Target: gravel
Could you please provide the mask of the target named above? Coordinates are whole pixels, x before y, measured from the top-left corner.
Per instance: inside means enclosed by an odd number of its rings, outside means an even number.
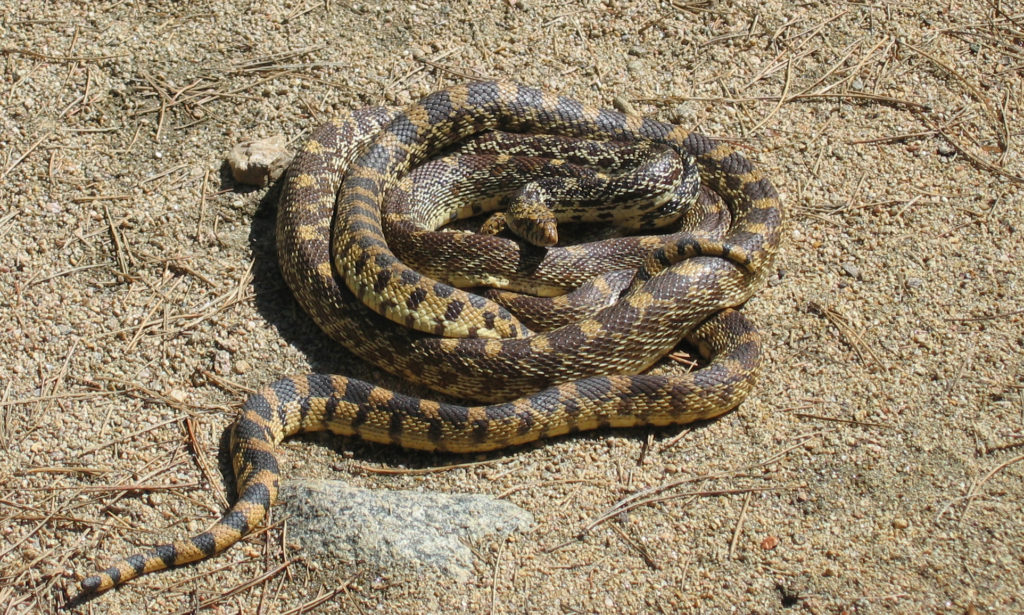
[[[208,605],[217,612],[316,612],[603,613],[607,612],[1024,613],[1024,315],[1020,57],[1021,21],[1007,2],[786,3],[775,0],[545,2],[314,2],[86,3],[29,1],[11,4],[0,16],[0,357],[0,602],[9,613],[55,613],[93,569],[141,547],[203,530],[223,511],[231,482],[224,435],[246,393],[285,374],[332,371],[412,391],[325,340],[291,299],[273,262],[273,188],[236,188],[223,161],[233,144],[284,134],[292,147],[334,112],[368,104],[405,104],[439,87],[481,76],[515,79],[600,105],[623,105],[734,141],[767,171],[783,195],[788,217],[778,276],[744,308],[767,336],[767,361],[757,388],[737,411],[707,424],[674,429],[592,433],[471,459],[412,453],[319,435],[291,439],[282,446],[285,477],[344,480],[356,488],[476,494],[508,501],[534,515],[532,532],[475,540],[472,580],[439,583],[419,573],[352,568],[340,583],[320,562],[293,561],[284,520],[209,561],[147,577],[73,608],[69,612],[162,613]],[[275,569],[267,579],[227,596],[228,591]]]

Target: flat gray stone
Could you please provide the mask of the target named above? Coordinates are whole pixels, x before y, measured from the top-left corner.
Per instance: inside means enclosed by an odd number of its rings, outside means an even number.
[[[315,558],[326,569],[333,567],[350,574],[352,564],[358,564],[382,570],[434,571],[460,581],[468,581],[473,575],[473,555],[467,545],[493,534],[506,535],[514,531],[527,531],[535,521],[531,513],[509,502],[482,495],[452,494],[413,490],[403,491],[356,489],[341,481],[319,480],[292,480],[284,483],[281,489],[279,511],[288,517],[289,536],[302,546],[308,557]]]

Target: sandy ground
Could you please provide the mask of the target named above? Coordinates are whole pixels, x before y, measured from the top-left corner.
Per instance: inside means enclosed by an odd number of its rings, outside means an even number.
[[[360,487],[482,493],[507,498],[537,516],[533,532],[475,547],[477,576],[466,585],[397,571],[331,570],[294,552],[280,522],[210,561],[142,579],[72,609],[84,613],[200,612],[591,613],[1024,613],[1024,308],[1021,138],[1024,54],[1024,6],[1006,0],[877,2],[682,1],[503,2],[46,2],[31,0],[5,5],[0,21],[0,613],[49,613],[63,605],[83,574],[139,547],[204,529],[225,508],[225,432],[246,392],[283,375],[328,370],[397,385],[322,337],[289,296],[275,265],[272,238],[275,190],[239,190],[222,171],[226,151],[239,140],[282,133],[295,142],[334,112],[368,104],[403,104],[439,87],[478,77],[511,78],[605,106],[622,99],[640,111],[735,141],[768,172],[784,196],[788,219],[778,277],[745,308],[767,335],[767,361],[758,388],[736,412],[702,426],[573,436],[484,458],[435,457],[319,436],[284,444],[285,476],[340,478]],[[628,512],[603,516],[635,493],[642,495]],[[406,472],[454,463],[464,466],[440,472]]]

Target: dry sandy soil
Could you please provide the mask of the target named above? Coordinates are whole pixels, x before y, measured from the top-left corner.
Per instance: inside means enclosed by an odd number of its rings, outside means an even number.
[[[225,154],[236,141],[282,133],[295,143],[335,112],[370,104],[404,104],[440,87],[484,76],[518,80],[604,106],[625,100],[637,110],[736,142],[769,173],[786,200],[787,226],[777,277],[744,308],[767,334],[767,360],[757,389],[737,411],[705,424],[673,429],[594,433],[473,459],[416,454],[323,436],[284,443],[285,476],[331,477],[363,487],[481,493],[507,498],[537,516],[533,532],[474,546],[479,557],[474,581],[463,584],[401,571],[331,570],[294,552],[279,523],[209,561],[136,581],[71,609],[83,613],[203,612],[590,613],[1024,613],[1024,216],[1021,203],[1024,6],[1004,0],[820,2],[695,1],[303,2],[44,2],[5,2],[0,31],[0,613],[49,613],[64,605],[83,575],[138,547],[203,530],[226,506],[225,434],[245,393],[282,375],[329,370],[401,387],[322,337],[293,301],[278,272],[272,242],[275,189],[239,189],[222,170]],[[630,511],[602,520],[602,515],[635,493],[642,495]],[[409,472],[453,464],[446,472]]]

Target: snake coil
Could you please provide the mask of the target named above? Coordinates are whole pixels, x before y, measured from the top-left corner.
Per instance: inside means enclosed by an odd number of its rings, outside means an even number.
[[[446,394],[487,403],[468,407],[405,396],[369,383],[340,376],[316,375],[283,378],[250,397],[232,430],[230,449],[240,497],[207,532],[125,558],[80,583],[84,593],[100,592],[146,573],[210,557],[240,540],[264,519],[277,494],[280,476],[276,447],[283,438],[296,433],[323,430],[416,449],[462,452],[491,450],[576,431],[605,427],[678,424],[717,416],[737,406],[750,391],[761,356],[760,336],[751,323],[732,308],[745,302],[768,276],[781,236],[782,212],[777,192],[768,179],[734,148],[670,124],[587,106],[577,101],[518,84],[484,81],[437,91],[400,112],[374,108],[353,112],[323,126],[308,141],[287,172],[278,215],[278,255],[283,276],[301,305],[328,335],[364,359],[396,375]],[[535,334],[498,304],[415,271],[396,257],[384,235],[381,207],[410,169],[465,138],[491,129],[618,141],[646,142],[668,147],[695,161],[702,183],[724,200],[732,222],[719,240],[684,231],[642,246],[639,273],[625,296],[584,319]],[[641,374],[685,338],[710,359],[706,366],[687,374]],[[467,234],[435,249],[441,253],[468,243],[496,240]],[[514,268],[530,259],[512,247],[501,263]]]

